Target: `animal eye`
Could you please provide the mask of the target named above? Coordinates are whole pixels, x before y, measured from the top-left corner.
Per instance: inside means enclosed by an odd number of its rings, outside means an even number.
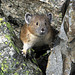
[[[38,25],[38,22],[35,24]]]
[[[46,26],[46,23],[45,24]]]

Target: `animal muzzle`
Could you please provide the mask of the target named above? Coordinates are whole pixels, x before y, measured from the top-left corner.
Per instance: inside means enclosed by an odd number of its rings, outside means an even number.
[[[40,32],[41,35],[44,35],[46,33],[46,29],[42,28]]]

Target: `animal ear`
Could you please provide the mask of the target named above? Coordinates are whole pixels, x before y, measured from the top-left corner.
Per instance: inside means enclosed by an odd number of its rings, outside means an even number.
[[[48,13],[47,16],[49,18],[50,24],[52,20],[52,13]]]
[[[30,24],[32,15],[31,14],[27,12],[25,15],[25,22],[28,24]]]

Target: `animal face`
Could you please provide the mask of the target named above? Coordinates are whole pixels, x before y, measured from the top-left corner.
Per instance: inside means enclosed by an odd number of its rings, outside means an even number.
[[[30,18],[24,19],[27,21],[29,30],[32,34],[39,36],[46,36],[46,35],[50,30],[51,17],[50,19],[49,16],[43,15],[36,15],[30,16],[31,15],[27,16]],[[51,15],[50,14],[50,16],[51,16]]]

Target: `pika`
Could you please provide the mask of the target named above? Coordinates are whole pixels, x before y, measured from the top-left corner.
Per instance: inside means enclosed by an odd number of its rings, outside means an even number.
[[[41,46],[46,45],[44,44],[50,45],[52,41],[54,36],[53,37],[53,33],[54,35],[53,30],[51,26],[52,14],[50,13],[46,14],[48,15],[40,14],[42,15],[37,14],[33,15],[29,13],[26,13],[25,16],[25,20],[26,24],[22,26],[24,27],[21,28],[21,32],[20,37],[23,43],[23,50],[22,51],[25,56],[26,56],[27,50],[33,47],[34,46],[39,46],[37,47]]]

